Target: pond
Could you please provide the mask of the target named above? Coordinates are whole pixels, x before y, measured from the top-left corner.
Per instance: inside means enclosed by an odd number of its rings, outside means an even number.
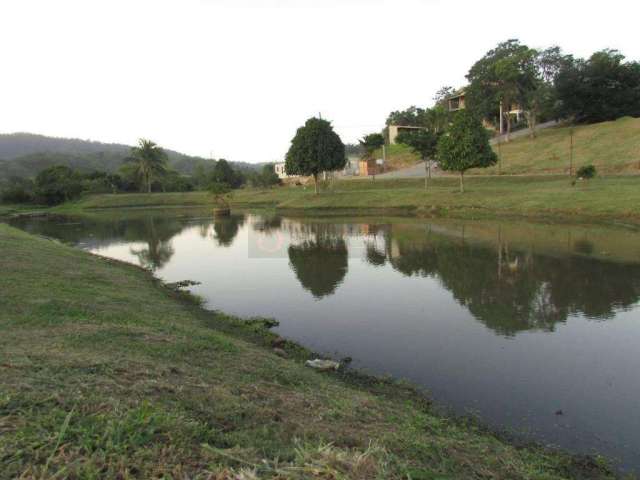
[[[489,425],[579,453],[600,453],[612,458],[627,470],[640,471],[640,232],[589,225],[535,224],[520,222],[434,220],[376,217],[335,218],[289,217],[266,213],[245,213],[214,220],[208,211],[170,209],[96,213],[86,216],[19,220],[13,224],[28,231],[54,237],[101,255],[123,260],[151,269],[164,281],[193,280],[203,282],[191,290],[205,299],[207,307],[242,316],[268,316],[280,320],[279,334],[335,358],[352,357],[354,366],[374,374],[387,374],[419,384],[436,402],[462,414],[476,414]]]

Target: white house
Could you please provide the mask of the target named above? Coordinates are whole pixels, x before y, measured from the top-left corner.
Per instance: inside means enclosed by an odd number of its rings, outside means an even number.
[[[285,162],[278,162],[274,164],[274,170],[280,179],[284,179],[296,177],[299,175],[289,175],[286,173],[285,166]]]

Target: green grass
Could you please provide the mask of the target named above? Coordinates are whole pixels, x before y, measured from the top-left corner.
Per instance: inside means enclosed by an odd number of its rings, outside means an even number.
[[[599,177],[589,181],[579,181],[572,187],[568,177],[545,175],[541,176],[483,177],[470,177],[465,180],[466,193],[460,194],[458,190],[458,179],[451,177],[434,178],[428,191],[424,190],[422,179],[377,180],[363,179],[338,181],[318,195],[314,194],[313,187],[291,186],[268,189],[244,189],[234,192],[232,207],[275,207],[286,210],[340,213],[392,209],[427,215],[473,218],[499,217],[552,218],[560,220],[608,221],[640,223],[640,177],[632,176]],[[60,212],[96,208],[157,207],[210,205],[211,197],[203,192],[188,193],[105,195],[90,196],[78,202],[56,208]]]
[[[421,160],[419,156],[408,146],[403,144],[386,145],[386,168],[389,170],[396,170],[408,167],[413,165]],[[374,158],[383,158],[382,149],[381,148],[373,152]]]
[[[19,214],[35,213],[36,212],[44,211],[48,208],[45,206],[34,205],[28,204],[4,204],[0,203],[0,217],[4,217]]]
[[[425,400],[409,387],[346,373],[322,374],[301,365],[308,352],[287,342],[288,359],[279,358],[269,347],[270,335],[256,323],[246,324],[219,313],[203,311],[186,296],[171,291],[139,268],[92,255],[0,224],[0,329],[0,478],[197,478],[238,479],[267,478],[380,479],[421,478],[508,479],[613,478],[601,461],[584,460],[534,446],[516,447],[472,423],[436,415]]]
[[[593,164],[600,174],[640,174],[640,118],[625,117],[614,121],[574,127],[574,145],[573,172],[580,166]],[[501,144],[499,148],[494,145],[494,149],[502,159],[502,165],[486,169],[473,171],[479,174],[495,174],[500,171],[504,174],[519,174],[568,173],[570,159],[570,128],[565,126],[540,130],[536,139],[523,137]]]
[[[594,164],[600,174],[640,174],[640,118],[625,117],[614,121],[576,126],[574,130],[574,149],[573,172],[580,166]],[[524,137],[517,138],[508,143],[502,143],[499,147],[494,145],[494,150],[502,158],[501,165],[486,169],[475,170],[469,173],[482,175],[507,174],[527,175],[544,174],[559,174],[568,173],[570,158],[570,127],[562,126],[539,130],[535,139]],[[420,161],[419,156],[413,153],[410,148],[404,145],[389,145],[387,149],[387,165],[393,170],[408,167]],[[375,151],[376,158],[382,158],[382,151]]]

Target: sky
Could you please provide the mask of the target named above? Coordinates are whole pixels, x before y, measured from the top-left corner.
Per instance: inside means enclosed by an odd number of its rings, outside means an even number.
[[[640,3],[636,0],[591,1],[541,0],[530,2],[410,0],[0,0],[0,133],[23,132],[131,144],[141,137],[150,138],[162,146],[193,155],[256,163],[282,160],[298,127],[309,117],[320,115],[331,122],[345,144],[382,128],[389,112],[413,106],[430,106],[435,92],[444,85],[463,86],[468,68],[499,42],[515,37],[532,47],[561,46],[564,51],[583,58],[602,48],[617,48],[631,60],[640,60],[637,20],[640,16]]]

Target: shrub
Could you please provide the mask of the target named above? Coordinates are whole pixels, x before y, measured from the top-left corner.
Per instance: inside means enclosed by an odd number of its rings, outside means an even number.
[[[49,205],[53,205],[65,202],[79,197],[82,191],[81,177],[78,173],[68,167],[59,165],[61,166],[53,166],[41,171],[37,176],[35,182],[37,199]]]
[[[6,185],[0,193],[0,200],[4,203],[29,203],[34,200],[34,196],[33,192],[34,188],[33,183],[31,180],[18,177],[13,177],[8,180]]]
[[[588,165],[580,167],[577,171],[576,174],[577,178],[590,179],[596,176],[596,170],[595,166],[591,165]]]

